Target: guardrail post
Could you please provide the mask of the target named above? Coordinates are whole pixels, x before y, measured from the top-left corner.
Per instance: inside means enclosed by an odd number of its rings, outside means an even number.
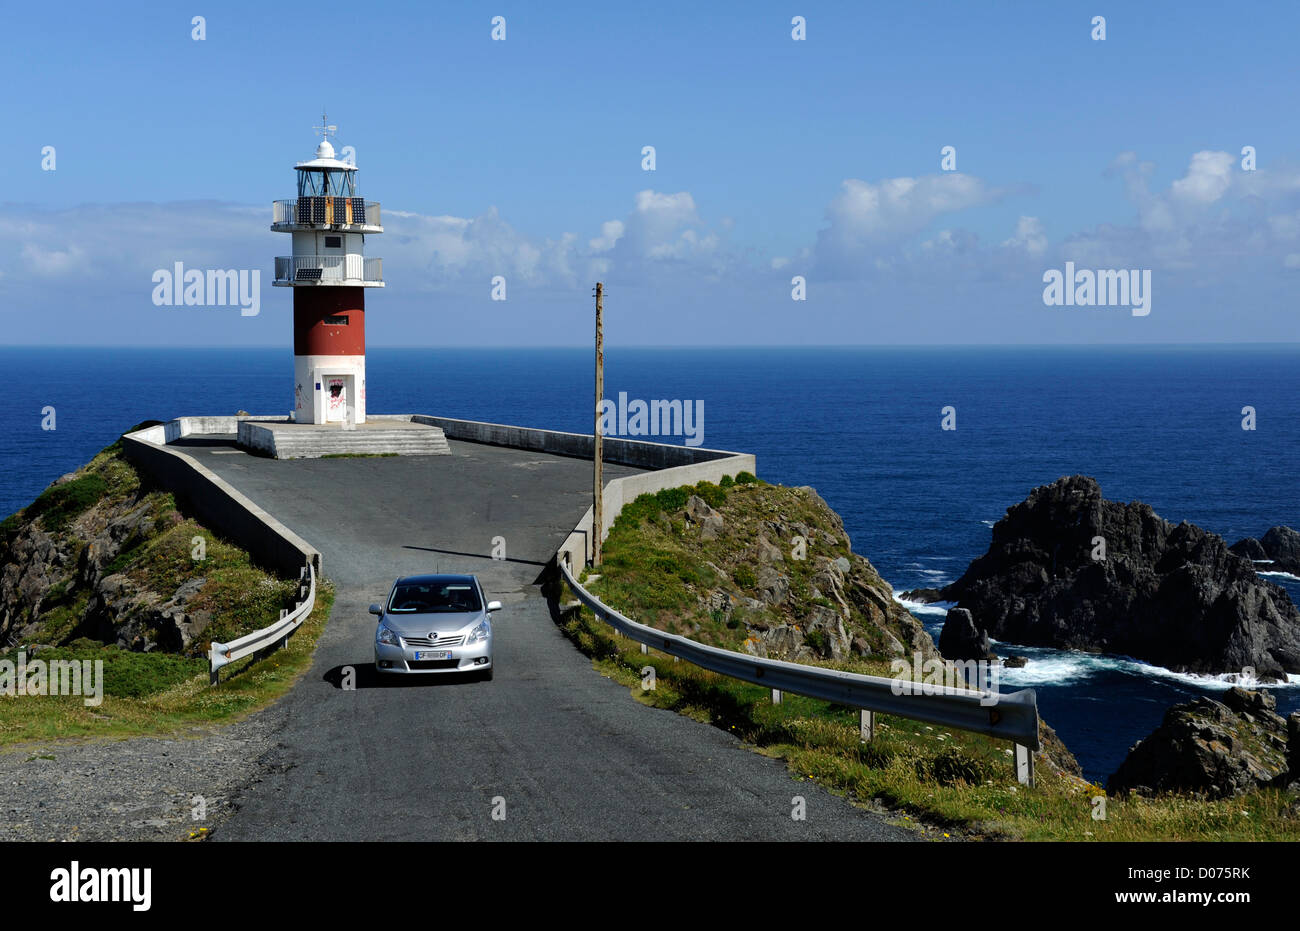
[[[864,742],[870,742],[874,739],[875,729],[875,713],[867,709],[860,709],[860,740]]]
[[[778,689],[771,689],[771,700],[774,705],[778,705],[782,703],[782,692]]]
[[[1030,748],[1016,743],[1015,748],[1016,774],[1018,782],[1031,788],[1035,787],[1034,755]]]
[[[219,682],[219,668],[210,670],[210,686],[216,686]]]
[[[648,654],[648,646],[642,642],[640,645],[640,652],[643,654]]]

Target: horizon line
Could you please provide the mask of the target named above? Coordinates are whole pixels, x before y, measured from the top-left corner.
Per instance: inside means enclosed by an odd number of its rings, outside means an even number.
[[[804,350],[837,351],[870,349],[1108,349],[1293,347],[1300,347],[1300,340],[1276,341],[1203,341],[1121,343],[1117,342],[1074,343],[901,343],[792,344],[778,343],[722,344],[633,344],[605,343],[605,349],[634,349],[688,351],[715,350]],[[17,343],[0,345],[0,349],[197,350],[278,350],[292,352],[292,347],[280,344],[144,344]],[[468,344],[395,345],[381,344],[367,346],[367,350],[475,350],[490,351],[513,350],[592,350],[594,339],[593,343],[526,345]]]

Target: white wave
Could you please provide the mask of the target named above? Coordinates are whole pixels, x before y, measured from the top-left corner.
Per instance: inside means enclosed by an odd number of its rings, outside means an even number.
[[[895,591],[893,599],[911,612],[918,615],[945,616],[950,608],[955,606],[955,602],[942,601],[931,603],[925,603],[901,598]]]
[[[1020,668],[1003,667],[1000,671],[1001,681],[1013,686],[1065,685],[1105,672],[1119,672],[1151,678],[1168,679],[1206,690],[1225,691],[1235,686],[1252,689],[1274,689],[1300,686],[1300,675],[1289,674],[1286,682],[1264,683],[1232,673],[1209,675],[1179,672],[1124,656],[1017,646],[1015,652],[1028,658],[1027,666]],[[991,640],[990,644],[999,645],[998,641]]]
[[[986,526],[990,528],[994,527],[997,521],[989,520],[981,520],[980,522]]]
[[[1061,652],[1055,655],[1029,656],[1027,665],[1021,668],[1001,667],[999,671],[1000,682],[1017,687],[1027,687],[1039,685],[1064,685],[1087,679],[1096,672],[1101,671],[1101,667],[1090,661],[1094,658],[1088,654]]]
[[[1300,577],[1293,574],[1281,571],[1267,570],[1257,570],[1258,575],[1266,577],[1273,577],[1285,579],[1293,581],[1300,582]]]

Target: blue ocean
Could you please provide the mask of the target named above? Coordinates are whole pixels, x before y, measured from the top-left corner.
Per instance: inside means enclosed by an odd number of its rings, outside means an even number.
[[[1280,524],[1300,528],[1296,465],[1300,460],[1300,346],[993,348],[606,349],[606,395],[703,401],[705,446],[755,452],[761,477],[772,482],[813,486],[842,515],[855,545],[897,590],[948,583],[987,548],[991,525],[1034,487],[1075,472],[1094,476],[1109,499],[1146,501],[1167,520],[1194,522],[1233,541]],[[0,347],[9,392],[2,422],[0,512],[11,513],[140,420],[185,414],[286,413],[291,405],[292,360],[288,350],[41,349]],[[421,413],[591,432],[592,351],[585,349],[379,349],[369,350],[367,403],[371,412]],[[1041,713],[1079,758],[1089,779],[1106,779],[1131,745],[1158,725],[1167,706],[1225,687],[1129,660],[1003,645],[1003,651],[1029,656],[1029,665],[1004,675],[1003,689],[1032,685],[1038,692]],[[1280,712],[1300,709],[1299,684],[1275,688]],[[955,407],[956,430],[941,430],[942,409]],[[916,609],[936,634],[943,612]],[[1242,430],[1244,407],[1255,409],[1256,430]],[[1300,579],[1274,578],[1300,600]],[[53,407],[54,430],[41,428]]]

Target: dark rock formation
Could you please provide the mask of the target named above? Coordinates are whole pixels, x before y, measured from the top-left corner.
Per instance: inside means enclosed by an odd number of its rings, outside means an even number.
[[[930,604],[944,599],[942,590],[930,588],[921,588],[902,592],[899,596],[902,599],[919,603]]]
[[[1251,666],[1261,682],[1283,678],[1285,673],[1300,673],[1300,614],[1283,589],[1257,576],[1251,563],[1230,551],[1221,538],[1187,522],[1175,525],[1157,516],[1147,504],[1106,501],[1094,479],[1075,475],[1035,489],[994,526],[989,551],[974,561],[959,580],[941,591],[942,597],[970,610],[977,626],[997,639],[1017,643],[1127,655],[1176,670],[1206,674],[1237,672]]]
[[[947,613],[938,644],[941,654],[948,660],[976,660],[995,659],[996,656],[991,649],[987,632],[981,631],[977,628],[969,611],[962,608],[953,608]]]
[[[1260,564],[1257,569],[1283,572],[1300,576],[1300,533],[1286,526],[1271,527],[1261,539],[1245,538],[1232,545],[1229,549],[1237,555]]]
[[[1230,797],[1260,787],[1283,787],[1300,775],[1293,765],[1300,742],[1293,727],[1288,747],[1288,722],[1275,712],[1276,700],[1266,692],[1234,688],[1225,693],[1221,701],[1204,698],[1169,708],[1159,729],[1133,747],[1106,787],[1108,792],[1122,795],[1134,790],[1147,795],[1165,792],[1189,793],[1212,798]]]
[[[1292,712],[1287,721],[1288,759],[1288,767],[1292,782],[1300,782],[1300,711]]]

